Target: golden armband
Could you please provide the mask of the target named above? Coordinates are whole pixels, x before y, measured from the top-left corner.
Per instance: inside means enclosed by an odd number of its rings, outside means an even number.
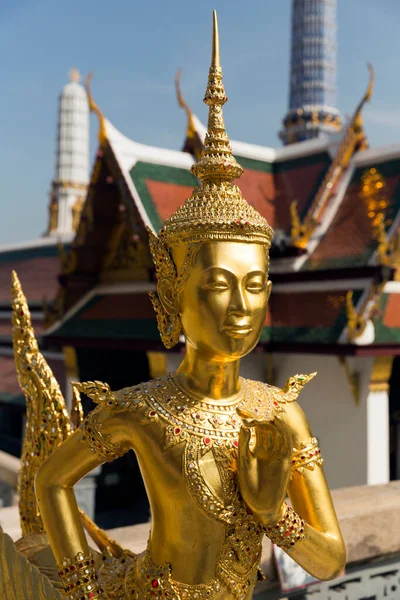
[[[83,553],[78,553],[74,561],[67,558],[63,559],[61,568],[59,566],[59,574],[63,584],[64,590],[64,597],[68,600],[95,600],[100,598],[103,591],[99,583],[95,568],[95,563],[92,556],[84,556]]]
[[[84,442],[89,446],[89,451],[97,456],[98,458],[104,462],[111,462],[126,453],[127,449],[119,444],[116,444],[111,441],[111,434],[103,434],[101,431],[103,424],[98,422],[98,415],[96,409],[88,415],[80,426],[84,433],[82,440]]]
[[[323,460],[321,456],[321,452],[319,448],[317,439],[314,437],[306,442],[301,442],[298,448],[293,448],[292,463],[292,472],[297,471],[300,473],[304,473],[304,469],[313,470],[317,466],[321,467],[323,464]]]
[[[273,544],[275,544],[290,553],[296,542],[305,539],[304,531],[305,527],[305,521],[299,517],[295,511],[284,502],[284,510],[279,522],[273,525],[264,527],[265,532]]]

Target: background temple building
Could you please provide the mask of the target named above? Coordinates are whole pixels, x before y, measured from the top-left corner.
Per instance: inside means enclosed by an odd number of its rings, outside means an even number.
[[[336,1],[293,0],[290,103],[280,134],[285,147],[273,148],[232,140],[232,152],[245,171],[239,183],[245,198],[267,219],[276,232],[271,251],[272,293],[269,311],[259,346],[251,356],[243,360],[242,375],[282,386],[290,375],[318,370],[318,377],[306,387],[300,399],[326,458],[326,474],[330,488],[381,483],[400,478],[400,366],[400,256],[399,233],[400,205],[400,145],[370,149],[363,125],[362,109],[373,93],[373,71],[371,67],[367,88],[348,123],[342,124],[335,102]],[[165,220],[189,196],[197,181],[189,170],[200,154],[206,128],[185,103],[177,80],[178,101],[187,114],[187,132],[180,151],[147,146],[126,137],[100,111],[89,92],[89,103],[99,120],[99,145],[90,177],[88,173],[88,113],[86,95],[74,71],[60,98],[56,170],[51,190],[48,233],[30,244],[0,249],[0,324],[2,331],[0,354],[1,420],[0,449],[19,456],[23,408],[12,357],[9,288],[11,269],[16,269],[31,307],[35,329],[53,369],[71,403],[68,381],[102,379],[116,389],[143,381],[177,367],[183,347],[164,352],[147,292],[156,286],[145,226],[157,231]],[[147,520],[148,506],[133,453],[103,467],[98,480],[97,522],[103,527]],[[136,471],[137,488],[127,484]],[[115,499],[119,492],[121,500],[116,510]],[[85,409],[93,406],[88,399]]]

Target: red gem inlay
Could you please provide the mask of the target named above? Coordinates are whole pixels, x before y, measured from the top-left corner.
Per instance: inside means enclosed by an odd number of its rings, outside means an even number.
[[[239,444],[238,441],[239,440],[234,440],[233,443],[233,444],[237,449]]]
[[[205,445],[209,445],[211,441],[212,440],[208,437],[205,437],[204,440]]]
[[[157,588],[159,585],[159,581],[157,579],[153,579],[155,580],[152,580],[151,584],[153,588]]]
[[[178,427],[176,427],[174,431],[175,434],[179,434],[181,431],[182,430]]]

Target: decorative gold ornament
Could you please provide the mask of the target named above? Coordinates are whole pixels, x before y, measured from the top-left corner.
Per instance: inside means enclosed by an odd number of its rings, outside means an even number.
[[[85,556],[82,552],[77,554],[74,561],[66,557],[59,566],[59,574],[64,586],[64,595],[67,600],[101,600],[103,591],[98,581],[98,577],[96,573],[95,561],[91,555]]]
[[[39,350],[32,325],[27,300],[23,293],[17,274],[13,270],[11,289],[12,311],[12,332],[15,361],[19,383],[26,398],[27,410],[26,424],[21,459],[21,466],[18,489],[20,498],[19,507],[22,531],[23,535],[43,532],[43,525],[37,504],[34,487],[34,477],[39,467],[43,462],[53,451],[56,446],[64,440],[72,431],[69,417],[61,390],[52,372],[43,356]]]
[[[11,538],[0,528],[0,598],[3,600],[27,600],[27,598],[41,600],[62,600],[61,594],[52,584],[51,580],[40,572],[39,569],[30,563],[17,548]]]
[[[203,143],[202,145],[202,140],[199,139],[194,120],[193,113],[184,99],[181,89],[180,81],[182,70],[183,69],[179,69],[176,75],[175,80],[176,93],[179,106],[185,110],[187,117],[187,125],[186,136],[188,140],[194,141],[192,150],[196,159],[200,159]]]
[[[378,315],[381,299],[385,283],[373,284],[370,289],[368,294],[364,300],[358,311],[353,304],[353,291],[348,291],[346,295],[347,334],[351,343],[363,334],[369,320],[375,321]]]
[[[369,386],[369,390],[375,392],[381,391],[388,392],[389,388],[389,384],[392,372],[394,356],[379,356],[375,358],[370,377]]]
[[[173,260],[169,251],[161,239],[154,235],[152,231],[148,227],[150,249],[153,256],[157,280],[162,281],[164,286],[169,285],[171,292],[171,305],[176,305],[177,297],[185,282],[193,265],[199,245],[199,244],[190,244],[187,251],[184,262],[179,274],[177,272]],[[162,341],[166,348],[171,348],[178,343],[182,328],[182,326],[178,312],[173,307],[168,311],[161,302],[157,293],[149,292],[149,296],[156,314],[158,328],[161,336]]]
[[[265,532],[273,544],[275,544],[283,549],[287,552],[292,552],[296,543],[306,539],[305,532],[305,521],[299,517],[293,509],[285,503],[285,509],[279,521],[275,524],[264,528]]]
[[[240,168],[231,160],[220,109],[224,98],[219,64],[215,57],[210,76],[210,122],[208,144],[198,174],[202,183],[194,195],[215,189],[224,193],[216,220],[207,218],[217,202],[214,194],[200,198],[192,220],[188,211],[189,199],[175,226],[166,225],[167,237],[151,238],[157,277],[157,300],[167,319],[179,314],[188,340],[181,365],[174,374],[116,392],[100,381],[74,384],[76,394],[85,393],[98,404],[83,424],[42,463],[36,477],[36,491],[43,521],[58,565],[65,557],[74,565],[78,551],[88,557],[90,553],[82,523],[105,556],[97,572],[104,600],[167,598],[171,600],[250,600],[259,571],[263,535],[266,531],[271,539],[292,553],[293,559],[319,579],[335,578],[345,563],[344,545],[323,473],[310,471],[305,477],[292,476],[292,448],[298,448],[310,426],[294,400],[311,376],[296,375],[283,389],[239,378],[239,361],[256,346],[265,320],[270,288],[266,255],[271,231],[265,221],[250,220],[246,228],[231,222],[229,189],[234,192],[232,179]],[[152,509],[151,545],[139,556],[123,550],[79,511],[72,489],[78,479],[101,464],[132,449],[137,454]],[[284,504],[287,493],[300,509],[298,519]],[[30,413],[28,422],[34,436],[42,424]],[[231,206],[240,216],[246,201],[236,199]],[[214,57],[218,56],[218,42],[214,20]],[[81,223],[78,233],[80,239],[86,235]],[[204,221],[193,227],[200,213]],[[193,240],[188,226],[196,233]]]
[[[311,381],[318,374],[316,372],[309,374],[299,374],[289,378],[286,383],[282,391],[285,398],[285,402],[292,402],[296,400],[299,394],[305,385]]]
[[[341,366],[343,367],[346,378],[350,388],[350,390],[356,406],[360,405],[359,404],[360,398],[360,374],[357,372],[352,370],[350,367],[348,358],[345,356],[339,356],[338,359]]]
[[[93,77],[93,73],[91,72],[86,76],[85,86],[88,98],[89,107],[91,112],[93,112],[97,115],[99,122],[99,128],[98,137],[100,145],[104,145],[107,140],[107,132],[106,127],[105,118],[103,114],[95,102],[91,92],[91,81]]]
[[[335,157],[328,169],[322,182],[319,187],[308,212],[303,222],[300,222],[295,204],[291,206],[291,216],[292,224],[291,241],[294,246],[302,249],[306,248],[310,239],[316,228],[321,221],[322,216],[333,194],[336,185],[339,181],[344,171],[347,167],[355,151],[363,149],[368,145],[362,142],[364,135],[362,125],[361,112],[366,102],[370,100],[373,92],[374,78],[374,71],[372,65],[368,64],[369,74],[369,80],[366,92],[356,109],[352,118],[347,125],[343,139]]]
[[[316,466],[322,467],[323,463],[323,460],[321,456],[321,452],[318,445],[318,440],[314,437],[309,440],[302,442],[295,448],[293,448],[292,463],[292,473],[295,472],[304,473],[305,469],[313,471]]]
[[[213,46],[211,66],[204,101],[209,107],[208,127],[200,159],[192,168],[192,172],[202,183],[195,189],[190,197],[165,223],[159,233],[159,237],[169,249],[181,244],[212,240],[241,241],[259,243],[270,246],[273,232],[266,220],[242,197],[240,189],[231,182],[240,176],[243,170],[234,157],[225,128],[222,108],[227,99],[222,81],[222,70],[220,66],[218,27],[216,14],[214,12]]]

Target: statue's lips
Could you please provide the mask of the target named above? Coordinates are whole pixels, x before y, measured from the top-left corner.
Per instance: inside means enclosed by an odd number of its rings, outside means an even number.
[[[224,326],[223,330],[227,333],[233,337],[244,337],[248,335],[252,331],[252,327],[247,325],[236,326],[230,325],[226,325],[228,326]]]

